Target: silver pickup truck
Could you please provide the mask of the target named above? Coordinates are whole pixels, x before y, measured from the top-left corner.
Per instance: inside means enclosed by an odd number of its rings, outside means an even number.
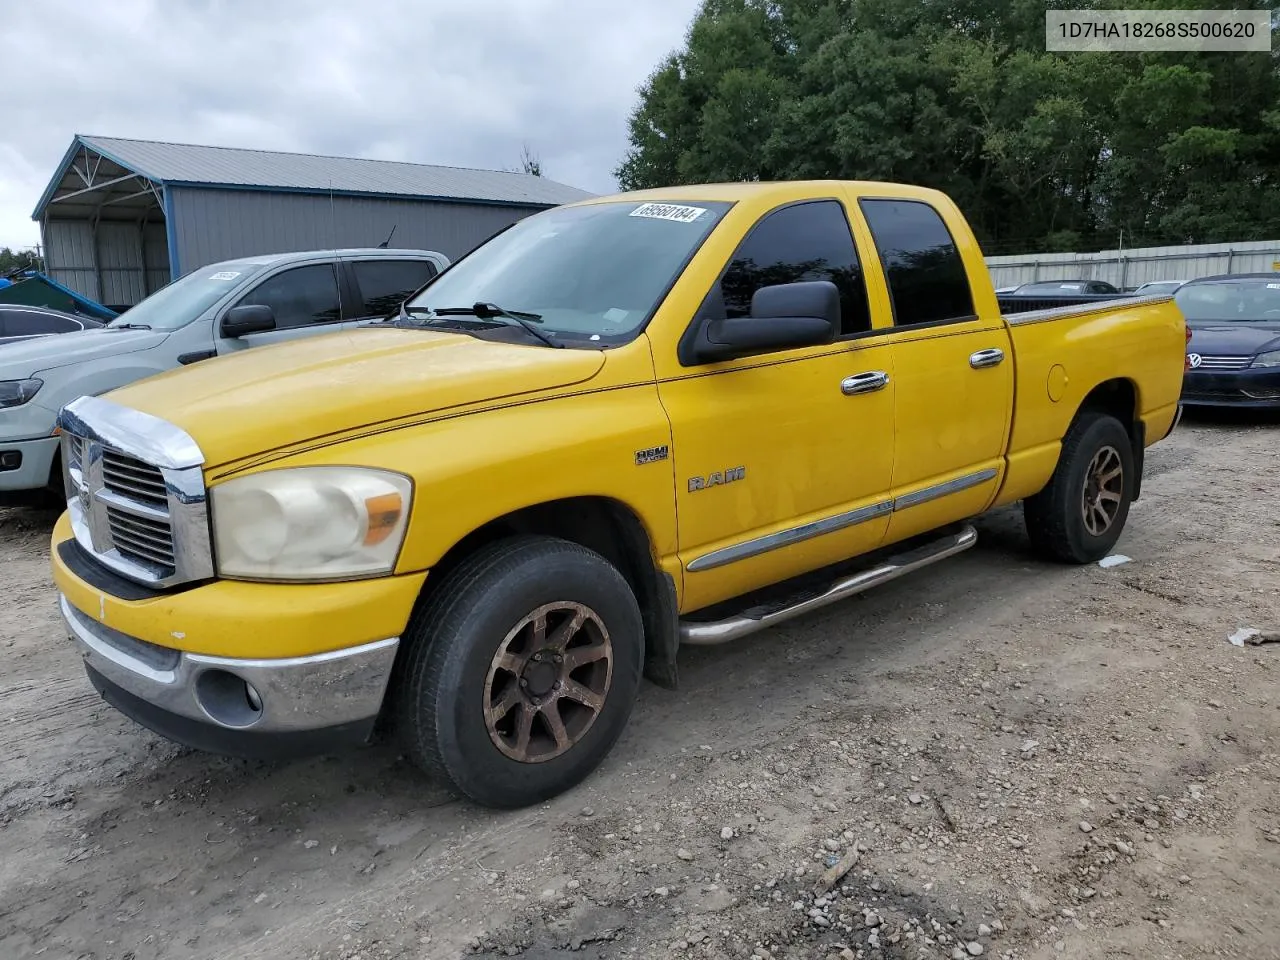
[[[377,248],[266,255],[223,262],[200,268],[148,297],[103,328],[0,346],[0,504],[36,500],[50,492],[60,499],[62,487],[55,421],[60,408],[81,396],[102,394],[137,380],[219,355],[327,331],[386,315],[450,263],[442,253]]]

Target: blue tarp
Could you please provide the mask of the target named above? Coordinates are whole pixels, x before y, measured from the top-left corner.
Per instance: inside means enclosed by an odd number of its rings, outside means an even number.
[[[5,285],[0,283],[0,303],[24,304],[30,306],[44,306],[104,321],[112,320],[118,316],[116,312],[77,293],[37,271],[25,271],[18,275],[16,281]]]

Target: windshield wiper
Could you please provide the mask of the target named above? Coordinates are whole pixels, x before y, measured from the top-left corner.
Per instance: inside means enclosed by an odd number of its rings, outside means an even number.
[[[130,323],[115,323],[108,325],[114,329],[150,330],[152,329],[151,325]]]
[[[482,320],[505,319],[519,325],[531,335],[548,346],[555,348],[563,348],[564,344],[548,333],[534,325],[543,321],[541,315],[522,311],[510,311],[492,303],[478,302],[468,307],[449,307],[436,309],[430,312],[437,316],[474,316]]]

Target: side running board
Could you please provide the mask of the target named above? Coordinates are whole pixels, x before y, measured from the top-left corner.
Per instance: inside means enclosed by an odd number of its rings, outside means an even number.
[[[872,568],[837,580],[816,593],[809,591],[796,598],[767,606],[760,606],[729,618],[710,622],[682,621],[680,625],[680,642],[689,645],[714,645],[729,642],[776,625],[840,601],[967,550],[976,543],[977,533],[973,526],[967,525],[958,532],[887,559]]]

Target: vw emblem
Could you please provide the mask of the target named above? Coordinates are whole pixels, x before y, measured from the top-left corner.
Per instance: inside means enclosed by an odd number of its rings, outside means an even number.
[[[1202,358],[1200,354],[1196,353],[1190,353],[1188,356],[1188,360],[1191,368],[1196,369],[1200,367],[1202,362]]]

